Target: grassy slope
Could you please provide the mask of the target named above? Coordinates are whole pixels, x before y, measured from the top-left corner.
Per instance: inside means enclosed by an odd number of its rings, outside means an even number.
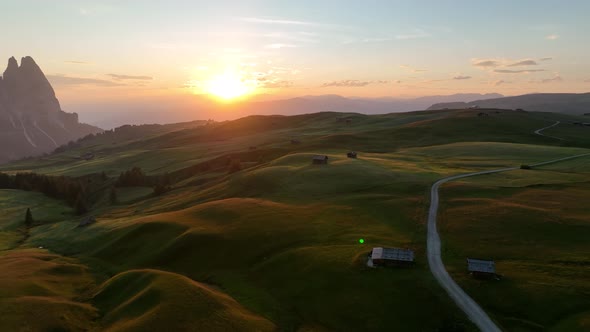
[[[442,191],[443,205],[441,211],[440,228],[445,244],[445,260],[451,273],[470,294],[489,311],[509,330],[532,331],[543,329],[559,331],[576,331],[590,328],[590,287],[586,281],[590,271],[590,252],[587,241],[590,236],[590,226],[586,201],[590,194],[588,187],[590,156],[579,159],[542,167],[531,171],[517,171],[471,179],[447,185]],[[504,276],[503,280],[482,282],[471,279],[465,272],[465,257],[488,257],[496,260],[498,272]]]
[[[148,330],[197,331],[274,331],[276,328],[273,323],[246,310],[232,298],[221,292],[209,286],[203,285],[181,275],[155,270],[131,270],[115,276],[100,287],[93,301],[102,312],[106,313],[102,320],[104,328],[109,331],[144,331]]]
[[[0,277],[0,325],[4,331],[34,331],[67,330],[78,331],[87,330],[95,327],[94,321],[98,316],[97,310],[91,305],[84,302],[83,294],[94,287],[94,281],[86,266],[79,264],[75,259],[65,258],[43,250],[27,249],[0,252],[0,269],[2,273]]]
[[[327,113],[289,117],[250,117],[236,121],[154,136],[113,146],[110,142],[92,143],[98,157],[90,162],[73,161],[70,156],[77,155],[87,147],[48,157],[38,163],[24,162],[3,166],[8,171],[30,169],[55,174],[78,175],[102,170],[113,176],[133,166],[140,166],[151,173],[176,170],[200,162],[257,146],[257,151],[275,151],[270,159],[247,165],[252,167],[230,175],[221,172],[200,174],[177,185],[175,190],[161,197],[142,197],[142,190],[126,189],[120,192],[123,203],[114,207],[104,206],[98,209],[98,223],[82,229],[70,221],[35,227],[26,246],[44,246],[57,253],[78,257],[90,266],[100,281],[133,269],[132,279],[158,279],[158,285],[144,286],[165,295],[175,290],[163,285],[188,282],[177,274],[217,286],[250,310],[271,320],[282,329],[389,330],[394,326],[402,330],[432,330],[443,327],[469,326],[429,274],[424,254],[426,196],[430,185],[435,179],[454,173],[526,163],[577,153],[582,150],[562,146],[581,145],[572,141],[560,142],[532,134],[533,130],[551,123],[551,115],[501,111],[485,118],[468,111],[420,112],[374,116],[347,114],[353,121],[349,125],[336,121],[343,114]],[[397,270],[367,270],[363,265],[363,256],[376,245],[408,247],[418,252],[416,268]],[[108,304],[109,296],[96,297],[95,304],[101,308],[102,322],[110,326],[132,326],[136,320],[127,318],[117,321],[116,307],[122,306],[141,317],[137,326],[151,321],[151,312],[170,312],[165,307],[177,301],[189,303],[194,299],[162,296],[162,308]],[[329,153],[330,165],[325,167],[308,165],[312,153]],[[342,155],[349,149],[360,150],[360,160],[349,160]],[[153,271],[136,269],[154,269],[173,272],[173,277],[152,276]],[[511,144],[511,142],[554,145],[554,147]],[[301,145],[288,144],[291,138],[301,139]],[[367,239],[364,246],[357,243],[360,237]],[[164,321],[175,316],[163,313]],[[202,182],[203,177],[212,177],[210,182]]]

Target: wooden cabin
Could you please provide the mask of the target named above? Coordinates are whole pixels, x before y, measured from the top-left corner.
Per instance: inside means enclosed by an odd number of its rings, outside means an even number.
[[[372,249],[370,258],[374,266],[406,266],[414,264],[414,252],[408,249],[394,248],[388,248],[376,247]]]
[[[95,156],[94,153],[90,152],[88,152],[80,156],[80,160],[81,159],[88,161],[94,159]]]
[[[353,151],[351,151],[347,153],[347,157],[349,158],[353,158],[356,159],[357,157],[357,153]]]
[[[312,163],[315,164],[327,164],[328,162],[328,156],[324,155],[314,155],[312,158]]]
[[[467,262],[468,270],[474,277],[481,278],[490,278],[496,276],[496,272],[495,263],[493,260],[489,260],[473,259],[467,258]]]

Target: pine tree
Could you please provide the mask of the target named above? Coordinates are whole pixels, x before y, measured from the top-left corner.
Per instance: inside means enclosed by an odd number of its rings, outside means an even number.
[[[116,204],[118,203],[118,199],[117,192],[115,187],[111,187],[111,190],[109,195],[109,199],[111,203],[112,204]]]
[[[25,225],[26,227],[30,227],[32,226],[34,222],[31,210],[29,209],[31,208],[27,208],[26,213],[25,221]]]
[[[75,204],[76,214],[78,215],[82,215],[88,212],[88,208],[85,200],[82,194],[78,194]]]

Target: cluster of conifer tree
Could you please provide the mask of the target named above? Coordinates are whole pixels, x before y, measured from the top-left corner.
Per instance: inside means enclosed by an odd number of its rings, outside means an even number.
[[[16,189],[20,190],[41,192],[47,196],[65,201],[69,205],[75,208],[77,214],[83,214],[88,212],[87,182],[83,179],[79,179],[62,176],[55,176],[32,173],[19,173],[12,175],[0,173],[0,189]]]
[[[121,173],[115,185],[119,187],[131,187],[135,186],[154,187],[154,194],[158,196],[163,194],[170,190],[170,186],[171,180],[169,175],[167,174],[151,176],[145,175],[142,170],[138,167],[134,167],[131,169]]]

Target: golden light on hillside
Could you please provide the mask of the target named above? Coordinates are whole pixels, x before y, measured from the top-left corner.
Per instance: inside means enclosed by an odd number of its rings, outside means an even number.
[[[247,80],[238,73],[233,71],[228,70],[221,74],[213,77],[206,83],[205,88],[206,92],[211,95],[225,101],[229,101],[252,94],[256,87],[255,83]]]

